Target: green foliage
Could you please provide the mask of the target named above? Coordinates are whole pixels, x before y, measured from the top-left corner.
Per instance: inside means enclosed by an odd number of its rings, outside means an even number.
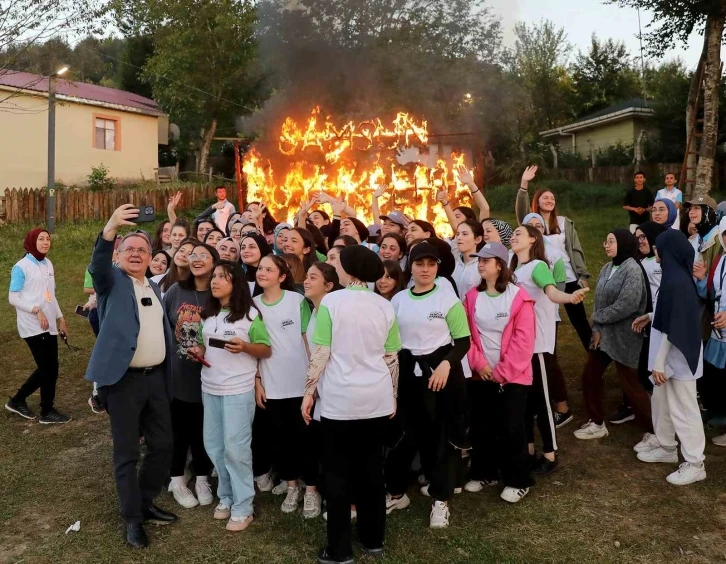
[[[92,191],[104,191],[113,189],[117,182],[114,178],[110,176],[110,170],[102,162],[100,165],[91,167],[91,173],[87,176],[88,188]]]
[[[621,206],[624,193],[624,187],[620,185],[574,183],[564,180],[539,180],[530,185],[530,194],[539,189],[546,188],[552,189],[556,196],[558,209],[565,209],[573,211],[578,211],[615,206]],[[502,210],[506,211],[513,210],[519,184],[512,183],[486,188],[485,195],[490,205],[494,218]]]
[[[634,162],[634,145],[620,142],[616,144],[610,145],[606,147],[598,149],[596,156],[596,162],[598,166],[621,166],[631,164]]]
[[[124,64],[119,65],[117,73],[117,79],[120,89],[131,92],[149,98],[153,98],[153,92],[150,84],[143,79],[143,68],[149,58],[153,53],[154,48],[153,39],[150,35],[132,35],[125,38],[123,52],[121,58]]]

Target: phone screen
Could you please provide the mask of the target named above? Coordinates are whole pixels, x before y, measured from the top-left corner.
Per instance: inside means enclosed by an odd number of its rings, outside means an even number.
[[[90,311],[91,310],[84,310],[82,305],[77,305],[75,311],[76,314],[85,318],[88,318]]]

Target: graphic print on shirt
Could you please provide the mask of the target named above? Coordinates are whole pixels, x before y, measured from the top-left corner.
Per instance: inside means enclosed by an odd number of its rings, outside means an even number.
[[[187,350],[198,343],[198,336],[200,331],[202,307],[195,304],[181,303],[177,310],[178,317],[175,329],[175,336],[178,344],[177,353],[182,359],[188,359]]]

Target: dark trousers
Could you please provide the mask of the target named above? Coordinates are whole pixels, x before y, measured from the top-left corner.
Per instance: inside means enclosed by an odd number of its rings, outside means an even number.
[[[170,406],[163,369],[159,368],[148,374],[127,372],[115,385],[99,387],[99,400],[106,405],[110,420],[113,443],[114,471],[122,516],[127,523],[139,523],[143,520],[142,509],[149,506],[160,492],[169,473],[173,448]],[[140,456],[139,438],[142,434],[145,438],[146,452],[141,467],[136,471]]]
[[[290,481],[302,478],[307,486],[317,486],[319,461],[316,437],[317,425],[306,425],[301,414],[302,397],[281,399],[270,399],[265,403],[269,425],[269,435],[272,461],[278,478],[285,481]]]
[[[356,504],[358,540],[365,546],[374,549],[383,547],[386,517],[383,463],[383,448],[387,426],[387,417],[358,420],[333,420],[321,417],[321,437],[322,463],[327,495],[327,530],[328,552],[335,560],[352,556],[350,508],[351,504]]]
[[[578,335],[586,351],[589,350],[590,343],[592,335],[592,331],[583,302],[578,304],[565,304],[564,307],[570,321]],[[581,288],[576,281],[565,284],[565,293],[571,294]]]
[[[186,465],[187,455],[190,448],[192,453],[191,472],[197,476],[208,476],[211,472],[213,466],[205,450],[203,439],[203,427],[204,413],[203,404],[187,402],[174,398],[171,403],[171,419],[173,435],[173,451],[170,476],[183,476]]]
[[[98,308],[94,308],[89,311],[88,319],[95,337],[97,337],[100,329],[100,322],[97,309]]]
[[[557,352],[555,347],[555,352],[552,356],[549,370],[547,372],[549,392],[552,403],[568,402],[568,395],[567,388],[563,372],[557,359]],[[560,323],[559,321],[556,325],[556,342],[557,340]]]
[[[650,341],[648,333],[644,334],[643,344],[639,360],[638,371],[638,378],[641,385],[646,392],[651,396],[653,389],[653,384],[649,378],[652,373],[648,370],[649,358],[649,353]],[[627,394],[623,394],[623,404],[630,405],[626,395]]]
[[[533,383],[529,391],[526,413],[526,423],[527,443],[534,444],[534,436],[535,414],[542,443],[543,453],[550,453],[557,450],[556,433],[549,397],[547,374],[551,369],[552,354],[546,353],[537,353],[532,357]]]
[[[529,471],[525,415],[531,386],[509,384],[502,386],[495,382],[478,380],[471,380],[468,385],[471,410],[471,433],[473,446],[470,473],[471,480],[501,480],[505,486],[521,489],[528,488],[534,484]]]
[[[256,406],[254,419],[252,427],[252,435],[251,446],[253,461],[253,473],[256,478],[269,472],[272,468],[270,441],[271,439],[269,417],[266,410]]]
[[[37,367],[18,391],[12,399],[19,402],[25,401],[32,394],[40,388],[40,399],[41,415],[45,415],[53,408],[59,369],[58,356],[58,337],[46,332],[24,339],[27,343]]]
[[[584,404],[589,417],[595,424],[602,424],[604,420],[604,373],[612,360],[607,354],[600,350],[590,350],[583,372],[582,381]],[[635,416],[636,423],[646,431],[653,432],[650,398],[640,383],[638,377],[637,370],[615,361],[615,367],[620,386],[629,400]]]
[[[704,407],[709,413],[709,418],[711,414],[720,415],[726,415],[726,369],[720,369],[708,362],[703,361],[703,376],[697,382],[697,386],[701,401]]]

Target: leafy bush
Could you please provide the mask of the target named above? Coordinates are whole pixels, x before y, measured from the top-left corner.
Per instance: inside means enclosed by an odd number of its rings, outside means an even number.
[[[530,198],[539,189],[546,188],[551,189],[555,195],[558,209],[563,210],[581,210],[622,206],[623,199],[625,194],[625,188],[620,185],[592,184],[588,183],[574,183],[564,180],[554,180],[550,181],[536,181],[530,185]],[[485,188],[485,196],[491,208],[492,217],[497,217],[503,211],[508,214],[513,211],[518,189],[518,184],[508,184]]]
[[[597,166],[620,166],[632,164],[634,161],[634,144],[625,144],[620,142],[597,150],[596,160]]]
[[[91,167],[91,173],[87,176],[88,188],[92,191],[104,191],[113,189],[117,182],[116,180],[110,176],[110,170],[102,162],[100,165]]]

